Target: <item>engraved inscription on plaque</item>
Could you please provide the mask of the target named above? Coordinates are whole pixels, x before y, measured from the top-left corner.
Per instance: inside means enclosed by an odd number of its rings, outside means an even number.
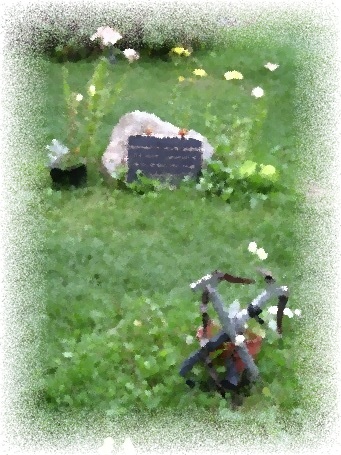
[[[140,170],[146,177],[163,180],[168,179],[173,182],[179,181],[186,176],[196,178],[201,171],[202,163],[202,143],[198,140],[190,138],[169,137],[165,138],[159,138],[152,136],[130,136],[128,140],[128,167],[127,182],[130,183],[137,179],[136,171]]]

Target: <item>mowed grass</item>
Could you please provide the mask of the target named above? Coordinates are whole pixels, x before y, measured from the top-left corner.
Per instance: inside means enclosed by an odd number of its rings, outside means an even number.
[[[57,409],[104,411],[111,417],[132,411],[194,407],[217,410],[221,400],[217,394],[205,394],[197,390],[189,392],[178,374],[179,365],[198,345],[186,345],[186,336],[194,335],[200,322],[198,296],[190,291],[188,284],[217,268],[237,275],[256,278],[255,267],[261,264],[247,250],[249,241],[256,241],[269,255],[264,265],[292,289],[297,283],[295,256],[299,243],[294,230],[300,207],[295,202],[296,159],[294,119],[294,96],[296,60],[295,49],[275,41],[255,42],[241,38],[225,49],[194,53],[193,58],[180,60],[178,64],[144,57],[132,65],[122,61],[112,67],[113,84],[123,73],[127,75],[126,87],[109,115],[104,118],[98,143],[98,157],[104,153],[113,127],[122,115],[137,109],[153,113],[175,124],[195,129],[214,142],[214,134],[206,124],[205,109],[211,102],[211,111],[218,119],[222,131],[229,135],[231,117],[251,117],[256,100],[251,97],[252,88],[262,86],[268,114],[257,137],[247,153],[247,159],[274,165],[287,183],[286,192],[270,194],[268,199],[254,207],[236,202],[230,205],[217,198],[207,199],[192,187],[142,196],[113,189],[94,176],[86,189],[53,191],[49,187],[49,177],[45,171],[43,179],[47,225],[46,256],[47,297],[46,304],[47,322],[45,326],[40,389],[41,404]],[[264,381],[242,408],[276,406],[281,411],[295,409],[303,398],[299,378],[299,367],[293,354],[297,320],[285,319],[284,330],[288,332],[284,347],[265,342],[258,364]],[[64,128],[61,65],[45,61],[47,95],[43,128],[47,143],[62,136]],[[220,290],[228,304],[238,297],[243,307],[262,290],[261,279],[249,287],[222,284]],[[70,82],[75,92],[82,93],[96,62],[66,63],[70,73]],[[191,71],[203,67],[210,76],[181,85],[176,79],[180,76],[196,78]],[[239,70],[245,77],[240,81],[225,81],[222,75],[229,70]],[[262,66],[269,61],[281,64],[273,74]],[[297,301],[294,292],[289,306],[304,309]],[[261,392],[266,384],[271,395]],[[205,375],[199,367],[196,375]]]

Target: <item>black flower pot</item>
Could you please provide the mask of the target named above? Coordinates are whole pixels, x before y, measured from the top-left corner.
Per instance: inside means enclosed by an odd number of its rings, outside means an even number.
[[[55,184],[58,186],[69,187],[71,186],[78,187],[85,185],[87,181],[87,168],[85,164],[81,164],[76,166],[73,166],[67,169],[53,168],[50,171],[50,175],[53,182]]]

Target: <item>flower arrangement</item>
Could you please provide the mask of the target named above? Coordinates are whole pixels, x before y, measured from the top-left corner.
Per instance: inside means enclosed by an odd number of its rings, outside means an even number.
[[[110,58],[101,57],[83,93],[76,93],[72,91],[68,81],[68,69],[63,66],[63,88],[67,118],[67,125],[65,137],[61,140],[53,139],[51,144],[46,147],[48,151],[48,167],[52,168],[67,169],[83,164],[90,164],[97,161],[98,154],[97,139],[102,118],[111,110],[123,88],[125,78],[121,78],[113,87],[109,82],[110,76]],[[100,27],[90,40],[100,39],[102,48],[114,45],[122,37],[120,33],[108,27]],[[130,63],[139,58],[138,53],[131,48],[121,52]]]

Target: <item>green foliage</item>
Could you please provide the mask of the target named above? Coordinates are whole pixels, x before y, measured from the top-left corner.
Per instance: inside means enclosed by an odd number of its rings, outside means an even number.
[[[50,231],[46,252],[47,281],[49,289],[46,305],[47,316],[45,342],[46,352],[43,358],[45,370],[42,392],[45,400],[55,408],[63,407],[100,409],[111,415],[119,415],[135,407],[152,410],[157,407],[181,407],[192,403],[196,406],[210,407],[219,398],[212,392],[207,394],[196,388],[189,392],[178,374],[178,368],[184,358],[197,348],[197,344],[186,345],[187,335],[195,336],[196,327],[200,324],[197,296],[189,291],[188,283],[217,267],[252,277],[254,268],[247,251],[250,225],[255,226],[253,237],[263,245],[269,253],[271,260],[269,267],[290,272],[295,244],[291,223],[281,226],[281,248],[277,250],[276,223],[280,223],[287,209],[279,206],[272,210],[257,207],[246,216],[244,211],[225,212],[223,201],[204,202],[193,188],[187,187],[174,191],[162,191],[158,193],[158,203],[133,193],[94,187],[67,193],[49,192],[46,208]],[[285,366],[280,363],[283,355],[275,353],[274,345],[264,345],[264,358],[260,357],[260,365],[269,389],[273,380]],[[255,295],[257,287],[246,288],[223,286],[220,291],[228,303],[238,297],[244,306]],[[205,370],[200,365],[192,372],[199,381],[205,380]],[[288,379],[287,391],[293,381]],[[261,396],[261,391],[255,391],[257,397]],[[291,353],[296,347],[290,346]]]
[[[250,200],[251,208],[254,203],[255,197],[265,200],[268,198],[268,193],[279,189],[275,184],[278,173],[274,167],[265,167],[261,165],[258,171],[259,165],[253,161],[247,160],[239,165],[229,167],[219,160],[209,161],[206,168],[202,171],[202,175],[196,188],[207,196],[215,195],[219,197],[224,201],[230,201],[236,198],[240,200],[247,198]]]
[[[51,191],[48,180],[42,184],[47,223],[45,254],[46,286],[46,318],[42,357],[44,368],[43,382],[39,384],[40,398],[53,408],[94,409],[104,411],[110,416],[122,415],[136,409],[153,411],[157,408],[216,410],[223,421],[232,417],[216,393],[204,393],[198,388],[189,391],[178,375],[178,368],[184,358],[197,348],[197,344],[186,345],[186,336],[194,336],[200,321],[197,296],[190,292],[188,284],[216,268],[251,277],[255,276],[253,259],[247,251],[248,242],[256,241],[270,254],[265,265],[294,289],[297,284],[295,257],[299,240],[294,230],[298,209],[295,203],[295,153],[292,93],[282,88],[295,86],[294,57],[291,47],[279,48],[275,42],[266,47],[236,45],[213,53],[199,52],[178,62],[155,62],[143,57],[135,67],[119,63],[108,68],[108,80],[102,90],[113,89],[113,81],[125,74],[129,91],[115,103],[108,102],[108,112],[102,118],[94,155],[99,157],[106,149],[113,126],[123,114],[137,109],[149,111],[181,127],[191,127],[206,136],[215,149],[214,159],[204,168],[199,192],[193,182],[184,183],[175,191],[141,175],[129,188],[125,183],[126,167],[116,169],[113,187],[105,186],[97,180],[86,188],[69,191]],[[258,361],[263,381],[246,400],[244,410],[277,407],[280,411],[295,408],[302,394],[298,377],[299,367],[295,359],[295,321],[284,320],[286,337],[283,349],[275,339],[266,339]],[[47,63],[48,85],[47,109],[43,130],[48,141],[64,130],[61,66]],[[72,65],[67,63],[70,85],[80,94],[94,73],[96,64],[82,62]],[[262,287],[260,283],[249,287],[222,286],[220,291],[227,303],[238,298],[244,308]],[[222,79],[227,63],[244,74],[244,80],[236,83]],[[270,58],[281,63],[280,72],[271,75],[261,66]],[[197,66],[196,57],[208,74],[207,78],[187,80]],[[267,97],[256,101],[249,96],[255,84],[263,86]],[[205,379],[206,371],[200,365],[192,371],[199,381]],[[298,305],[294,292],[291,298],[292,306]],[[187,78],[185,83],[176,82],[181,75]]]
[[[109,69],[109,63],[106,58],[102,58],[97,62],[92,75],[86,86],[85,90],[78,94],[72,91],[69,82],[69,72],[66,66],[62,66],[62,73],[63,81],[62,85],[66,110],[65,121],[66,127],[63,136],[63,143],[70,151],[57,159],[59,168],[67,168],[80,163],[86,162],[89,167],[93,163],[98,164],[99,159],[97,143],[101,125],[101,120],[114,105],[123,89],[124,81],[124,76],[114,83],[110,84],[108,79],[111,75]]]

